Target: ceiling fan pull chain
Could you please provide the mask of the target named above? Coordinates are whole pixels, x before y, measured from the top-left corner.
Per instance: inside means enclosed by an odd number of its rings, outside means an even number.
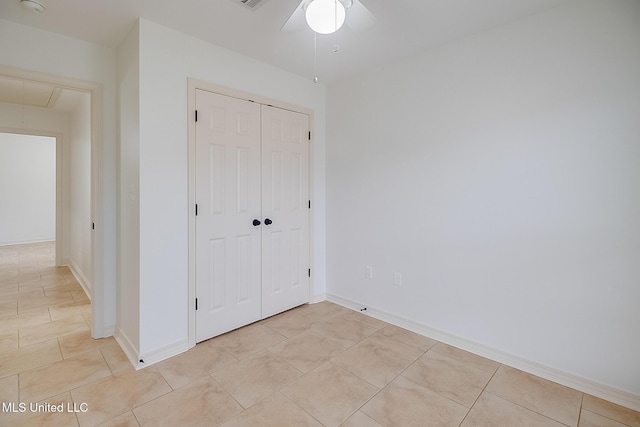
[[[315,82],[313,83],[318,83],[317,70],[317,34],[314,30],[314,76],[315,76],[313,80]]]

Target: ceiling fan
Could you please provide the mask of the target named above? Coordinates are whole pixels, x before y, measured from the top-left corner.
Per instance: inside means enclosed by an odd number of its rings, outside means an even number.
[[[350,29],[356,32],[364,31],[372,26],[376,20],[375,16],[358,0],[301,0],[301,1],[280,30],[286,32],[295,32],[304,30],[310,27],[317,33],[322,34],[329,34],[335,32],[341,27],[342,23],[346,24]],[[329,12],[329,25],[321,25],[326,23],[321,22],[323,17],[323,12],[328,8]],[[325,13],[324,18],[328,17]]]

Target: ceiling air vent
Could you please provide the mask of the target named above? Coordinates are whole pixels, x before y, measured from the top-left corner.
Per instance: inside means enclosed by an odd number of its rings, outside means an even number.
[[[258,8],[263,4],[268,0],[235,0],[235,2],[243,5],[253,10],[254,10]]]

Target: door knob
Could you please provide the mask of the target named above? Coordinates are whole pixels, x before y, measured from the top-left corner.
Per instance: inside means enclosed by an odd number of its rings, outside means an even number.
[[[264,221],[266,225],[270,225],[272,224],[272,220],[268,218],[266,218],[265,221]]]
[[[252,223],[254,227],[255,226],[259,226],[261,224],[260,220],[256,219],[254,219]]]

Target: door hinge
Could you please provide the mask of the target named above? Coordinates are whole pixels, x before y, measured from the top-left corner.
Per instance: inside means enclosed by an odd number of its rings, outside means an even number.
[[[308,134],[308,140],[311,141],[311,131],[309,131]]]
[[[95,230],[95,224],[96,223],[92,222],[92,230]]]
[[[198,213],[198,206],[199,205],[195,204],[195,214],[197,217]]]
[[[311,269],[308,269],[308,277],[311,277]]]
[[[195,122],[199,121],[198,120],[198,110],[195,110]]]
[[[196,298],[195,301],[195,310],[198,310],[198,298]]]
[[[310,201],[309,199],[308,204],[309,209],[311,209],[311,199]]]

